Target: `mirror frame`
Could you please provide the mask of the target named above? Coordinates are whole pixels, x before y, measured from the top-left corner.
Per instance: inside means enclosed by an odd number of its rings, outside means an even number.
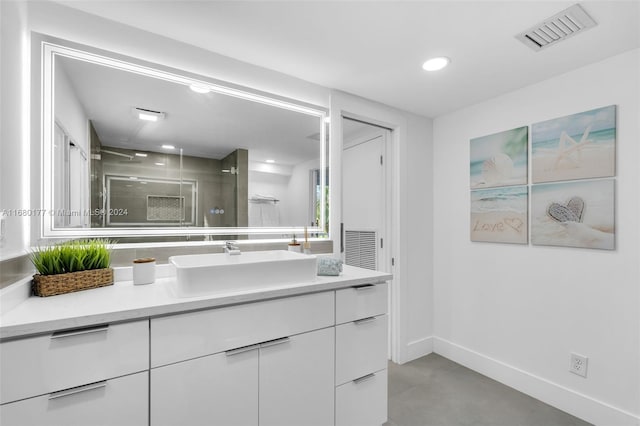
[[[261,92],[245,87],[119,54],[32,32],[32,57],[33,81],[32,129],[40,132],[39,142],[41,174],[39,181],[39,200],[42,207],[38,234],[40,238],[119,237],[189,236],[200,235],[273,235],[273,239],[283,239],[284,234],[303,233],[305,226],[265,227],[174,227],[68,228],[56,227],[54,221],[54,186],[53,141],[55,119],[54,114],[54,68],[56,55],[90,62],[169,81],[188,86],[194,84],[205,86],[213,92],[292,111],[318,117],[320,140],[321,205],[326,206],[329,159],[328,123],[329,109],[268,93]],[[308,232],[330,238],[329,230],[326,226],[328,218],[323,207],[320,211],[320,224],[315,227],[308,227]]]

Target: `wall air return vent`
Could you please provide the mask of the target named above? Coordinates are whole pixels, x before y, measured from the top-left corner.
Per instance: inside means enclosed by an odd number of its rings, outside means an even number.
[[[534,50],[538,51],[555,44],[572,36],[582,32],[597,25],[597,24],[586,12],[579,4],[575,5],[547,19],[543,22],[516,36],[515,37]]]
[[[373,270],[377,270],[377,239],[375,231],[367,231],[345,230],[345,264]]]

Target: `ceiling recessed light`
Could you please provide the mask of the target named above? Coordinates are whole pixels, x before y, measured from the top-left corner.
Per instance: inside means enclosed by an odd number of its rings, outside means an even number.
[[[153,164],[155,164],[155,165],[159,166],[163,166],[166,164],[161,162],[157,162]]]
[[[266,162],[267,163],[275,163],[275,160],[271,159],[267,159]]]
[[[140,157],[147,157],[147,154],[145,153],[140,153],[136,152],[135,155],[135,156]]]
[[[197,93],[204,94],[210,92],[210,88],[202,84],[194,83],[189,86],[191,90]]]
[[[166,144],[163,144],[162,147],[164,149],[171,150],[175,149],[175,146]]]
[[[440,70],[446,67],[450,63],[450,59],[446,57],[437,57],[427,60],[422,66],[422,68],[427,71],[435,71]]]

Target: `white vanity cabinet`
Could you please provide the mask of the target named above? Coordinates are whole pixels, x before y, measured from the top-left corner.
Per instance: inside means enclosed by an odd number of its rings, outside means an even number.
[[[195,425],[213,424],[228,425],[276,425],[281,426],[332,425],[334,420],[334,291],[270,300],[151,319],[151,426],[184,424]]]
[[[149,320],[142,320],[126,323],[112,324],[61,331],[50,334],[0,342],[0,359],[2,375],[1,388],[0,424],[16,426],[23,425],[96,425],[100,424],[145,425],[148,421]]]
[[[335,426],[357,426],[380,425],[387,421],[387,345],[388,333],[387,298],[388,284],[379,284],[354,287],[336,291],[336,358],[335,381],[336,389]]]
[[[0,424],[11,426],[86,426],[99,425],[138,426],[216,425],[233,426],[371,426],[383,424],[387,419],[387,284],[345,286],[386,279],[388,275],[346,267],[348,278],[324,279],[285,292],[224,296],[178,300],[163,292],[154,293],[154,299],[134,311],[119,311],[121,295],[132,288],[114,286],[103,291],[104,299],[97,303],[102,320],[112,322],[96,326],[80,314],[54,321],[59,330],[52,333],[41,324],[48,322],[47,315],[34,315],[43,300],[26,300],[11,320],[17,327],[28,328],[14,317],[32,318],[28,330],[34,334],[25,336],[7,328],[6,314],[2,314],[0,350]],[[49,300],[51,311],[68,306],[67,298]],[[106,312],[105,305],[113,306],[112,311]]]

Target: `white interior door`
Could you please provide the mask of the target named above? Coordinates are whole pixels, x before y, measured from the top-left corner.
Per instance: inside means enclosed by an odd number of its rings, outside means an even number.
[[[384,259],[385,217],[385,184],[384,161],[386,130],[375,126],[365,125],[358,130],[354,130],[354,134],[343,139],[342,204],[342,213],[345,263],[350,265],[364,267],[377,270],[387,270]]]

